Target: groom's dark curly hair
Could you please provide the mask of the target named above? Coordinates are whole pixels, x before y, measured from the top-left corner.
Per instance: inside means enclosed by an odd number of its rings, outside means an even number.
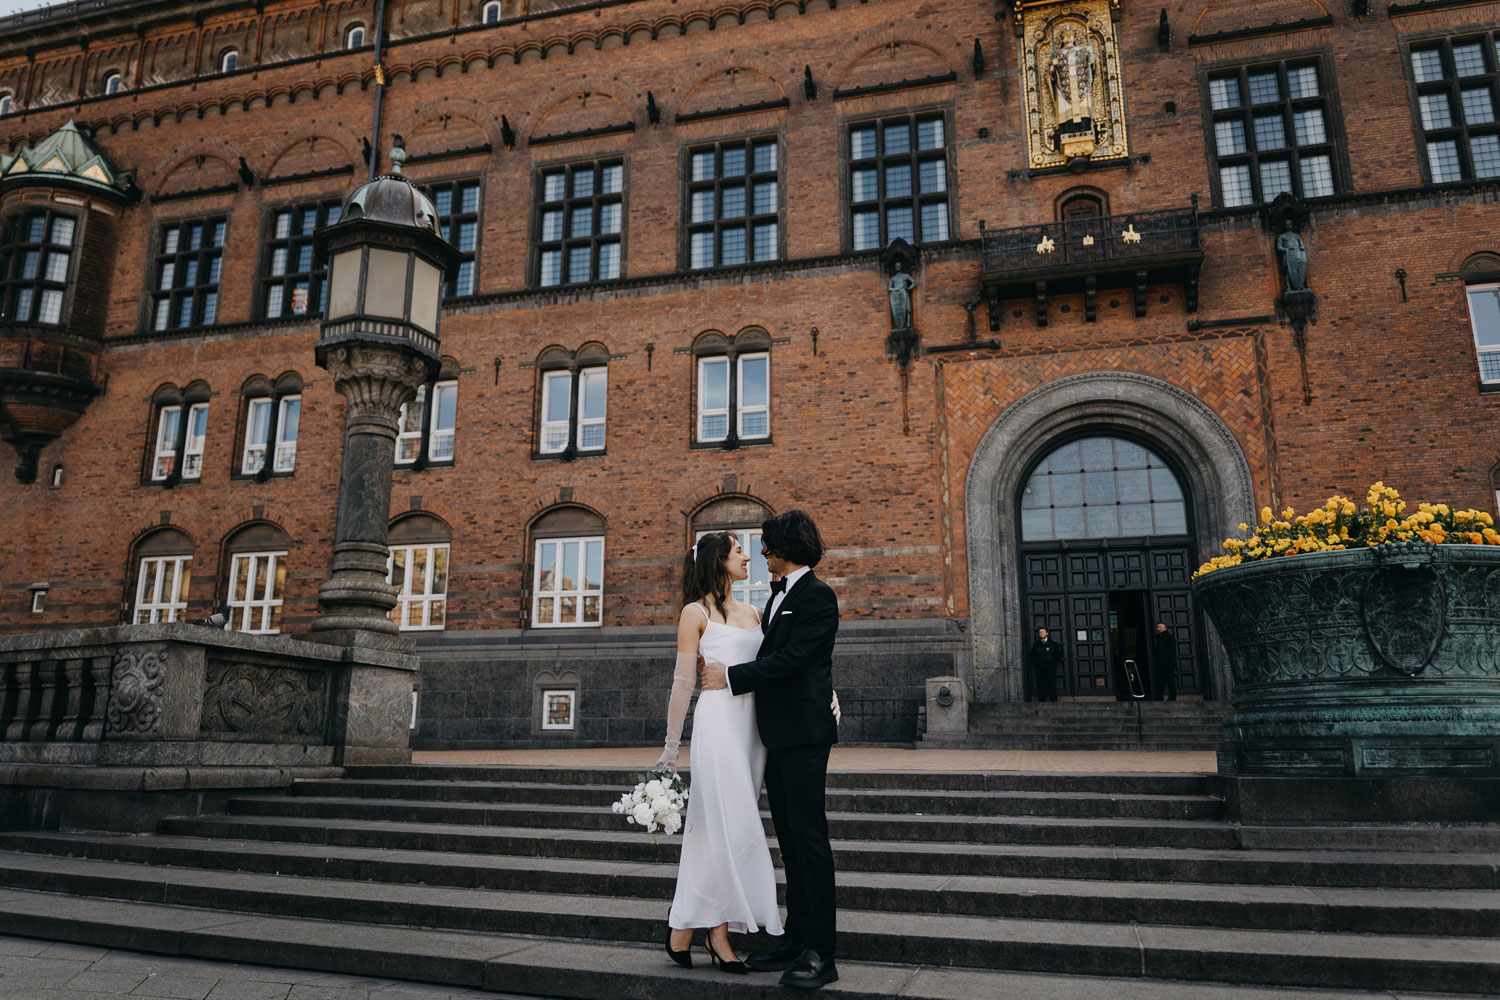
[[[770,554],[795,564],[815,567],[820,561],[825,551],[825,545],[815,524],[807,513],[798,508],[773,516],[762,523],[762,544]]]

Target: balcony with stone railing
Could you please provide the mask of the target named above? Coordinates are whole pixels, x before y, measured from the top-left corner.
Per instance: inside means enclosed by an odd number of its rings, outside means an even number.
[[[989,307],[991,329],[999,329],[1000,303],[1019,298],[1034,299],[1037,325],[1047,325],[1049,299],[1059,294],[1083,292],[1085,320],[1092,322],[1096,317],[1096,294],[1101,289],[1123,288],[1132,290],[1136,317],[1145,316],[1149,286],[1181,283],[1186,310],[1196,312],[1198,277],[1203,255],[1196,200],[1187,208],[1080,218],[982,232],[982,291]]]

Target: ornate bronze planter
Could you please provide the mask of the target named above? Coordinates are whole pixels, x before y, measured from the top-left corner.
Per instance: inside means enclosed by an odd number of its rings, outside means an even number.
[[[1221,775],[1328,775],[1359,776],[1440,775],[1496,777],[1500,769],[1500,546],[1413,543],[1376,548],[1281,557],[1211,572],[1194,582],[1194,593],[1216,626],[1231,661],[1236,690],[1218,758]]]

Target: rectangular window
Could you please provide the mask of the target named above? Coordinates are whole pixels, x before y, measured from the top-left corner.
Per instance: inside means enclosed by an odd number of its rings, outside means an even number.
[[[226,219],[219,217],[169,223],[162,226],[153,265],[151,298],[151,330],[160,331],[213,325],[216,319]]]
[[[1334,108],[1328,92],[1325,66],[1316,60],[1241,67],[1212,73],[1207,80],[1210,109],[1209,154],[1220,206],[1233,207],[1269,202],[1283,192],[1305,199],[1332,196],[1341,190]]]
[[[770,599],[770,575],[765,556],[761,554],[762,534],[760,529],[742,529],[729,529],[737,538],[743,551],[750,559],[746,580],[733,582],[731,586],[731,597],[750,604],[763,613]],[[701,539],[709,531],[698,531],[696,538]]]
[[[273,412],[276,418],[274,431],[275,441],[272,471],[276,473],[294,472],[300,412],[300,395],[251,399],[247,404],[246,433],[241,473],[254,474],[263,470],[271,445]]]
[[[580,369],[576,374],[567,370],[547,371],[542,378],[542,403],[538,453],[544,455],[562,454],[567,451],[571,442],[575,451],[582,452],[602,451],[605,447],[607,406],[607,368],[603,366]],[[578,396],[576,412],[573,405],[573,395],[576,382]]]
[[[414,401],[402,405],[399,411],[395,461],[397,465],[413,465],[420,459],[426,464],[452,462],[455,454],[457,381],[448,380],[420,387]],[[429,390],[434,405],[428,407]]]
[[[698,376],[698,440],[704,442],[726,440],[729,428],[729,381],[730,363],[727,357],[700,359]]]
[[[578,449],[582,451],[602,450],[605,446],[605,436],[607,393],[607,369],[602,367],[581,370],[579,374]]]
[[[15,323],[61,324],[62,320],[62,305],[68,287],[77,222],[73,217],[44,211],[24,212],[13,217],[6,229],[3,261],[0,265],[0,281],[3,285],[0,303],[4,318]]]
[[[180,405],[163,406],[159,412],[152,475],[154,482],[168,479],[177,466],[178,451],[181,447],[184,457],[181,472],[181,479],[195,480],[200,478],[205,444],[208,404],[199,403],[189,406],[186,428],[182,425],[183,409]]]
[[[575,284],[616,279],[622,276],[621,243],[623,236],[623,161],[591,161],[541,171],[538,187],[541,196],[536,209],[535,237],[538,283],[543,286]]]
[[[536,627],[599,626],[602,621],[602,591],[603,537],[540,539],[536,541],[531,623]]]
[[[286,551],[235,554],[232,558],[228,593],[230,614],[226,629],[261,634],[274,634],[280,631],[286,570],[285,561]]]
[[[300,315],[322,313],[326,305],[326,269],[315,265],[313,235],[316,230],[339,220],[342,205],[337,199],[286,206],[269,212],[263,268],[261,302],[263,318],[270,319]]]
[[[191,556],[145,557],[141,562],[136,593],[133,624],[169,623],[181,620],[185,613],[188,598]]]
[[[479,237],[479,209],[480,185],[478,180],[464,180],[435,185],[428,189],[438,216],[438,232],[462,255],[455,276],[445,281],[443,292],[445,298],[473,295],[476,290],[475,262]]]
[[[735,140],[690,150],[687,193],[688,268],[701,269],[777,259],[781,177],[778,141],[773,138]]]
[[[391,619],[403,630],[439,630],[444,627],[446,614],[446,596],[449,567],[449,545],[445,544],[392,546],[388,563],[388,582],[398,589],[398,603],[390,612]]]
[[[769,355],[765,352],[734,357],[716,356],[700,358],[698,364],[697,409],[697,441],[702,444],[729,440],[732,431],[736,440],[764,439],[770,437]]]
[[[542,420],[539,451],[543,454],[561,453],[566,450],[570,434],[571,391],[572,377],[569,371],[548,372],[543,378]]]
[[[1467,290],[1468,306],[1475,342],[1481,381],[1486,384],[1500,384],[1500,284],[1470,285]]]
[[[739,424],[738,433],[741,438],[763,438],[769,436],[769,356],[765,354],[741,356],[738,360],[738,418]]]
[[[572,730],[575,726],[575,713],[576,693],[573,689],[543,690],[543,714],[541,726],[542,730]]]
[[[1428,177],[1436,184],[1500,177],[1500,123],[1496,120],[1497,88],[1500,84],[1500,33],[1490,32],[1479,36],[1424,44],[1412,47],[1408,64],[1416,91],[1417,113]]]
[[[850,244],[854,250],[881,249],[898,237],[915,244],[942,242],[950,239],[950,210],[946,119],[940,114],[925,114],[858,123],[848,129],[848,181]]]

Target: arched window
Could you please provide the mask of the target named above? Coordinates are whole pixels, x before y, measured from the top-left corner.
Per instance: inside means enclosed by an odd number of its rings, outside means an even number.
[[[365,46],[365,30],[364,26],[356,24],[348,28],[346,34],[346,49],[356,49]]]
[[[554,457],[569,460],[583,454],[603,454],[606,440],[607,394],[609,350],[603,345],[596,342],[582,345],[575,353],[559,347],[550,347],[543,351],[536,363],[539,374],[539,414],[537,446],[533,458]]]
[[[137,541],[133,548],[132,568],[134,573],[132,624],[146,624],[176,622],[184,619],[188,601],[193,545],[191,538],[179,529],[164,526],[147,534]]]
[[[390,527],[388,535],[390,554],[388,565],[388,580],[397,590],[398,602],[389,615],[401,630],[440,630],[445,626],[451,533],[447,524],[431,514],[416,512],[399,517]]]
[[[771,338],[763,329],[751,327],[730,338],[715,330],[699,335],[692,348],[695,361],[696,418],[693,438],[695,446],[733,449],[747,443],[769,443],[771,436],[770,376],[769,361]]]
[[[235,48],[226,49],[221,55],[220,60],[220,72],[227,73],[235,71],[238,67],[238,61],[239,53]]]
[[[245,401],[243,415],[244,437],[238,474],[263,480],[272,475],[291,475],[295,469],[303,381],[296,372],[286,372],[273,382],[264,376],[252,376],[242,388],[241,394]]]
[[[1473,255],[1466,260],[1460,272],[1466,285],[1467,300],[1482,386],[1500,386],[1500,253],[1482,252]]]
[[[706,533],[724,531],[733,533],[738,539],[742,549],[750,558],[747,580],[733,584],[731,591],[733,597],[763,610],[770,599],[770,575],[765,558],[761,553],[762,524],[772,513],[769,507],[751,497],[740,495],[728,495],[713,500],[694,513],[691,524],[694,543]]]
[[[491,0],[485,4],[482,13],[482,24],[497,24],[501,18],[501,12],[502,6],[499,0]]]
[[[103,93],[106,95],[115,95],[122,91],[123,87],[123,79],[121,74],[116,71],[112,71],[105,76],[103,80]]]
[[[1059,220],[1064,222],[1076,219],[1097,218],[1107,214],[1105,200],[1101,193],[1089,189],[1066,192],[1058,199],[1057,215]]]
[[[153,394],[153,434],[149,452],[149,480],[170,487],[181,481],[197,481],[201,477],[211,391],[206,383],[198,380],[181,390],[169,383],[162,386]]]
[[[529,533],[534,561],[531,579],[531,623],[533,627],[589,627],[602,625],[602,607],[605,523],[599,515],[586,508],[570,505],[550,509],[532,523]]]
[[[227,578],[226,603],[230,613],[225,629],[261,634],[279,633],[281,625],[290,538],[280,528],[268,522],[256,522],[238,529],[225,540]]]
[[[1185,535],[1188,531],[1185,495],[1174,473],[1159,456],[1139,444],[1121,438],[1089,437],[1060,445],[1034,469],[1023,488],[1020,501],[1022,541]]]
[[[0,116],[7,115],[11,113],[14,109],[14,105],[13,96],[9,94],[0,94]]]

